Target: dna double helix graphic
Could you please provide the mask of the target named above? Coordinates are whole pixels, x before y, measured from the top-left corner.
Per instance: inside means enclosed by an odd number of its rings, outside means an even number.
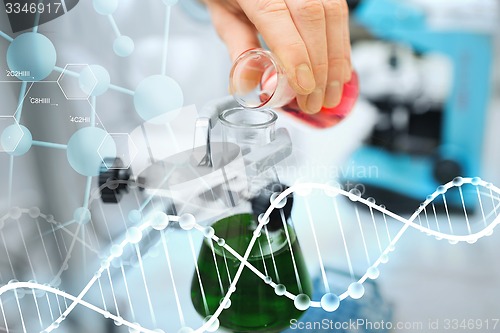
[[[138,209],[133,211],[128,216],[140,222],[128,228],[124,239],[108,248],[93,276],[76,296],[58,289],[61,272],[65,271],[75,244],[85,245],[85,240],[64,226],[53,229],[53,218],[42,214],[38,209],[13,209],[0,220],[3,229],[9,227],[11,221],[19,222],[22,217],[40,219],[52,232],[44,234],[38,227],[41,242],[47,237],[55,237],[60,244],[64,241],[64,235],[71,236],[72,243],[61,246],[61,269],[50,268],[55,277],[45,284],[34,281],[20,282],[14,279],[0,287],[0,323],[7,331],[12,330],[51,332],[58,328],[78,305],[96,312],[120,326],[127,326],[131,332],[163,332],[158,326],[158,304],[168,297],[179,318],[177,332],[193,332],[214,331],[219,328],[218,316],[231,306],[231,299],[243,271],[247,269],[256,275],[256,280],[274,290],[277,295],[287,298],[299,309],[320,308],[328,312],[335,311],[347,297],[358,299],[364,295],[363,283],[368,279],[377,279],[380,274],[379,266],[387,263],[398,242],[410,227],[440,241],[448,241],[451,245],[463,242],[473,244],[492,233],[500,221],[500,189],[479,178],[463,178],[457,177],[428,196],[409,218],[404,218],[377,204],[373,198],[362,198],[357,188],[347,192],[335,184],[299,183],[274,196],[266,212],[258,218],[259,223],[245,252],[238,253],[216,234],[212,227],[199,224],[193,215],[186,213],[179,216],[169,215],[156,203],[150,213],[137,220]],[[294,294],[278,281],[271,281],[267,271],[258,270],[248,256],[259,237],[266,237],[266,222],[273,210],[283,207],[288,196],[293,193],[298,205],[302,205],[309,221],[295,222],[301,242],[312,244],[324,278],[325,290],[321,299],[310,300],[306,294]],[[214,246],[218,246],[239,261],[239,266],[231,281],[221,281],[226,287],[219,306],[215,312],[210,314],[195,328],[187,323],[185,313],[186,307],[182,300],[185,295],[177,287],[181,281],[176,274],[180,271],[186,271],[186,261],[182,262],[183,267],[175,267],[172,240],[185,244],[193,256],[194,267],[198,270],[194,242],[195,236],[201,236]],[[331,292],[325,272],[327,257],[333,257],[337,265],[347,267],[353,279],[348,285],[337,286],[338,293]],[[315,195],[322,200],[314,199],[315,203],[324,206],[321,216],[326,216],[327,228],[321,225],[309,199]],[[143,284],[144,292],[138,296],[131,293],[132,284],[130,274]],[[154,276],[163,276],[162,284],[169,287],[161,291],[149,287]],[[96,305],[85,298],[93,293],[101,296],[103,305]],[[142,318],[139,325],[137,309],[148,307],[150,318]],[[34,310],[38,317],[27,319],[22,316],[26,309]],[[144,243],[154,243],[157,251],[146,250],[140,246]],[[357,252],[366,255],[366,260],[357,260],[353,255]],[[99,204],[97,190],[90,203]],[[459,198],[459,205],[451,206],[452,198]],[[77,229],[90,225],[91,221],[86,224],[75,223]],[[25,242],[24,246],[29,259],[29,242]],[[154,262],[154,270],[150,271],[149,261]],[[140,287],[134,282],[135,292]],[[333,242],[340,246],[328,246]],[[160,273],[158,266],[164,266]]]

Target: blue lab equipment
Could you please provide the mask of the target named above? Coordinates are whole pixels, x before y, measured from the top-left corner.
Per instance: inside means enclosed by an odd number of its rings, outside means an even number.
[[[483,134],[490,95],[490,80],[492,60],[492,35],[486,32],[468,30],[464,28],[446,29],[436,27],[429,23],[424,10],[409,2],[397,0],[365,0],[359,2],[353,11],[354,20],[378,38],[397,43],[409,44],[417,52],[423,54],[427,52],[439,53],[448,57],[453,65],[453,82],[450,93],[444,104],[437,147],[433,151],[425,155],[402,151],[391,151],[378,147],[366,145],[355,152],[350,162],[360,166],[378,166],[378,177],[360,177],[351,174],[345,181],[351,184],[362,184],[366,189],[365,196],[375,196],[379,202],[381,193],[390,194],[387,198],[393,198],[394,204],[391,208],[391,202],[383,202],[390,208],[397,210],[406,210],[401,202],[403,197],[418,202],[434,191],[436,187],[458,176],[481,176]],[[450,205],[461,206],[460,197],[450,198]],[[416,209],[414,203],[405,207]]]

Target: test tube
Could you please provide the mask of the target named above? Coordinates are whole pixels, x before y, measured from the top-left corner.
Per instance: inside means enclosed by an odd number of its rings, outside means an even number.
[[[351,80],[344,84],[342,97],[339,105],[333,108],[323,108],[316,114],[308,114],[301,111],[296,102],[296,93],[289,85],[284,69],[275,55],[267,50],[258,48],[246,51],[236,59],[230,73],[230,91],[238,103],[246,109],[257,109],[270,108],[287,113],[311,126],[322,128],[330,127],[336,124],[346,116],[354,106],[359,93],[359,86],[357,74],[353,71]]]

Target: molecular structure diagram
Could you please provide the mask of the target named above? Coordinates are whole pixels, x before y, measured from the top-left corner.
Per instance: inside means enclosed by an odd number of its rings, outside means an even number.
[[[363,283],[369,279],[377,279],[380,275],[379,266],[388,262],[388,257],[408,228],[413,228],[439,240],[446,240],[453,244],[461,242],[474,243],[483,237],[490,236],[495,228],[500,222],[497,211],[500,189],[478,178],[458,178],[440,187],[423,202],[410,218],[406,219],[388,210],[382,205],[377,205],[372,198],[365,199],[361,197],[359,191],[353,190],[348,192],[335,185],[315,183],[302,183],[294,185],[273,197],[268,209],[259,218],[259,223],[243,256],[227,245],[223,238],[218,237],[212,227],[198,224],[195,217],[188,213],[179,216],[169,215],[160,210],[154,211],[141,219],[141,224],[128,230],[126,237],[109,249],[109,253],[91,279],[78,296],[71,295],[48,285],[39,284],[33,281],[25,282],[14,281],[0,288],[0,297],[10,291],[27,293],[51,293],[58,295],[71,302],[56,320],[43,331],[50,332],[58,328],[77,305],[82,305],[112,320],[119,326],[124,325],[134,332],[157,333],[159,329],[149,329],[120,317],[119,311],[116,315],[83,300],[86,294],[110,268],[116,260],[120,260],[127,246],[135,246],[143,240],[143,235],[150,229],[163,233],[169,226],[176,224],[183,230],[187,232],[194,230],[224,249],[240,261],[240,265],[227,292],[215,313],[206,317],[203,325],[196,329],[184,326],[177,332],[213,332],[219,328],[218,316],[231,305],[230,299],[237,286],[241,274],[244,269],[249,269],[264,283],[275,290],[276,295],[290,299],[298,310],[305,310],[311,307],[320,308],[329,313],[337,310],[341,302],[348,297],[359,299],[365,294]],[[249,260],[250,250],[262,235],[271,214],[275,209],[280,209],[286,205],[287,196],[293,193],[307,196],[313,190],[323,191],[325,196],[333,198],[340,196],[368,207],[373,216],[374,211],[383,214],[384,220],[389,217],[399,221],[403,226],[386,247],[358,280],[350,284],[345,292],[338,295],[327,291],[320,300],[311,300],[307,294],[294,294],[288,291],[286,286],[273,281],[264,273],[255,268]],[[426,211],[431,207],[435,213],[434,201],[445,196],[448,191],[455,189],[461,190],[464,185],[474,186],[479,194],[480,189],[484,189],[491,194],[490,197],[495,208],[492,212],[484,212],[481,199],[482,227],[473,233],[468,217],[466,233],[461,234],[450,225],[450,230],[445,231],[436,223],[436,227],[431,227]],[[40,211],[25,210],[16,212],[18,214],[40,215]],[[125,182],[115,180],[100,187],[111,186]],[[141,209],[131,212],[131,219],[141,215]],[[166,260],[170,261],[170,256],[163,238]],[[91,197],[99,200],[98,189]],[[425,213],[427,224],[419,217]],[[149,197],[143,205],[150,201],[153,197]],[[326,286],[329,283],[324,276]],[[141,262],[140,269],[144,269]]]
[[[91,178],[99,174],[99,165],[104,162],[104,158],[117,158],[116,142],[127,140],[128,133],[110,133],[95,124],[98,117],[96,107],[98,98],[110,89],[131,97],[137,114],[145,121],[156,123],[167,123],[183,105],[183,93],[177,82],[166,75],[166,62],[168,47],[169,20],[172,6],[176,4],[177,0],[164,0],[166,16],[162,67],[159,74],[144,78],[134,91],[112,84],[109,72],[100,65],[80,65],[68,64],[63,67],[57,66],[57,51],[49,38],[38,32],[38,26],[34,27],[31,32],[25,32],[14,38],[0,30],[0,36],[9,44],[6,56],[9,72],[21,82],[17,107],[12,116],[1,116],[3,124],[10,124],[4,128],[0,138],[0,151],[10,154],[10,175],[13,171],[15,157],[23,156],[34,146],[65,150],[68,162],[75,171],[88,178],[84,204],[74,213],[79,216],[75,220],[84,221],[89,216],[88,201],[91,184]],[[88,100],[91,108],[90,116],[81,122],[89,121],[89,126],[76,131],[67,143],[59,143],[40,141],[33,137],[30,129],[22,124],[21,119],[24,104],[28,93],[32,86],[45,80],[53,72],[61,73],[56,82],[67,100]],[[116,37],[113,44],[113,50],[117,57],[129,57],[134,50],[134,41],[129,37],[121,34],[113,16],[119,4],[118,0],[94,0],[93,4],[96,12],[107,17]],[[133,153],[124,166],[106,165],[108,169],[121,168],[128,168],[133,158]],[[10,206],[12,191],[12,177],[10,177],[8,196]],[[79,89],[75,89],[70,80],[75,80],[78,84]],[[39,103],[44,103],[41,98]]]

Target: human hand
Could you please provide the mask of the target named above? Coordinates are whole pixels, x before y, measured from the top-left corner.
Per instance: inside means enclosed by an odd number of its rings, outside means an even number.
[[[297,94],[297,101],[301,109],[308,113],[318,113],[323,106],[330,108],[337,106],[340,102],[344,83],[351,79],[350,43],[348,22],[349,18],[346,0],[203,0],[207,5],[218,33],[227,46],[233,61],[246,50],[259,47],[258,32],[286,70],[289,83]]]

